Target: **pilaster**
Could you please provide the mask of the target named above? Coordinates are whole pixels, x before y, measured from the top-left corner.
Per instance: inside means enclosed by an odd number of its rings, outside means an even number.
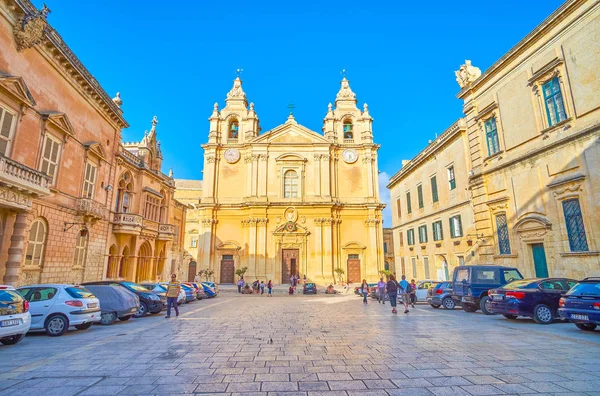
[[[26,212],[20,212],[16,214],[16,218],[14,223],[13,232],[10,239],[10,245],[8,251],[8,258],[5,265],[6,269],[3,279],[3,283],[9,285],[17,286],[21,273],[21,269],[20,267],[23,260],[23,257],[25,245],[25,235],[29,224]]]

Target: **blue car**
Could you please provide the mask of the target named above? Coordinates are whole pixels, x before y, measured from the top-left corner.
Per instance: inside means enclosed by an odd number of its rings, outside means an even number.
[[[184,291],[186,296],[186,303],[188,303],[196,300],[197,298],[197,293],[195,289],[195,288],[187,286],[188,285],[182,284],[181,283],[181,287]]]
[[[579,329],[587,331],[594,331],[600,323],[600,277],[589,277],[579,282],[560,299],[558,312],[561,317],[567,319],[576,325]]]
[[[211,298],[216,297],[217,293],[218,293],[217,288],[214,282],[202,282],[201,285],[203,288],[205,295],[209,298]]]
[[[537,278],[533,279],[524,279],[512,282],[500,288],[490,290],[488,293],[489,298],[488,307],[490,312],[503,315],[508,319],[515,319],[518,317],[531,317],[537,324],[548,324],[553,322],[558,316],[557,311],[562,294],[566,292],[578,282],[574,280],[565,278]]]

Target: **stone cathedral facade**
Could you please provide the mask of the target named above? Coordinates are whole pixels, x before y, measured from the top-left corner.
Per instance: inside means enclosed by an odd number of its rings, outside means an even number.
[[[246,279],[272,280],[276,284],[288,282],[291,274],[306,275],[310,280],[320,283],[339,281],[335,271],[338,267],[344,270],[343,281],[359,282],[364,278],[375,281],[384,267],[382,219],[382,205],[379,195],[377,153],[379,146],[373,142],[372,120],[366,103],[361,111],[357,106],[357,99],[347,80],[343,79],[333,107],[330,103],[324,120],[323,133],[318,133],[299,124],[291,113],[285,123],[263,133],[253,103],[249,105],[240,79],[236,77],[222,110],[216,103],[210,118],[208,140],[204,145],[204,176],[199,188],[178,191],[178,199],[194,206],[189,210],[186,225],[186,249],[195,258],[189,264],[194,270],[211,269],[218,283],[236,282],[235,269],[247,266]]]

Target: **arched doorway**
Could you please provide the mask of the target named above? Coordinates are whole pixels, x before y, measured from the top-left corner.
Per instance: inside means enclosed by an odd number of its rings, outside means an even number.
[[[189,262],[188,269],[187,281],[190,282],[194,282],[195,279],[194,279],[197,272],[197,265],[196,261],[193,261],[193,260]]]
[[[107,279],[112,279],[118,276],[119,270],[119,259],[117,256],[117,248],[114,244],[109,248],[109,253],[107,269],[106,276]]]
[[[138,255],[137,273],[136,280],[137,282],[150,281],[154,280],[152,272],[152,248],[146,240],[141,246],[139,250]]]
[[[359,254],[348,254],[347,265],[348,272],[347,270],[348,283],[360,283],[361,281],[360,258]]]

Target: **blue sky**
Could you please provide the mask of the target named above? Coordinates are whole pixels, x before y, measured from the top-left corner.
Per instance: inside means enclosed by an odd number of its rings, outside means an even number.
[[[158,133],[164,154],[163,171],[173,168],[176,178],[202,178],[202,143],[206,142],[213,102],[223,105],[237,68],[243,68],[244,91],[255,106],[264,132],[286,121],[289,103],[294,102],[296,121],[320,133],[328,102],[334,101],[344,67],[360,106],[366,101],[374,121],[374,138],[381,146],[379,160],[382,184],[400,168],[402,159],[410,159],[461,116],[462,102],[455,97],[459,89],[453,73],[466,58],[484,71],[557,8],[562,0],[457,2],[451,1],[286,1],[195,1],[45,0],[52,11],[49,21],[110,95],[121,92],[124,114],[131,127],[123,131],[124,141],[140,140],[155,114],[159,118]],[[391,226],[388,210],[386,225]],[[33,2],[41,8],[42,0]]]

